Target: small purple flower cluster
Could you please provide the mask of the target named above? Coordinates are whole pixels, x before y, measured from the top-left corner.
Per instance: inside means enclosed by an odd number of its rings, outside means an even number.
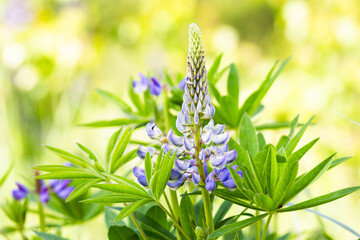
[[[133,81],[133,89],[135,93],[139,94],[145,92],[148,88],[152,95],[158,96],[160,95],[162,91],[162,87],[159,81],[154,77],[150,77],[150,79],[141,73],[138,74],[140,79],[139,81]]]
[[[56,193],[59,197],[65,200],[67,199],[67,198],[74,189],[75,187],[69,185],[71,181],[72,180],[51,180],[48,186],[44,184],[44,180],[36,180],[35,183],[35,187],[34,191],[39,197],[39,201],[45,204],[49,202],[50,200],[50,192]],[[13,189],[12,194],[14,198],[15,199],[19,201],[24,198],[26,198],[30,191],[27,187],[19,183],[16,183],[18,189]],[[69,166],[69,164],[64,164],[65,166]],[[38,172],[35,172],[35,175],[38,175]]]

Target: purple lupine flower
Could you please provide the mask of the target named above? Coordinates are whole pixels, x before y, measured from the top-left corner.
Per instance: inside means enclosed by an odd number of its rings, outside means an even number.
[[[156,78],[152,77],[150,79],[150,85],[149,89],[151,94],[157,96],[159,96],[160,95],[162,91],[162,87],[158,80]]]
[[[34,18],[34,12],[31,6],[28,1],[24,0],[7,0],[4,6],[4,12],[3,19],[6,24],[16,27],[20,27],[26,25],[31,22]]]
[[[140,184],[147,187],[148,185],[147,178],[146,180],[145,170],[141,168],[137,167],[134,167],[133,169],[133,173],[137,179]]]
[[[186,77],[184,78],[180,81],[178,85],[181,89],[185,90],[186,82]]]
[[[178,188],[183,185],[186,180],[191,181],[196,185],[200,183],[205,184],[205,188],[211,192],[216,188],[216,181],[220,181],[224,187],[231,189],[237,188],[227,167],[234,162],[237,157],[237,150],[229,150],[228,143],[230,139],[230,134],[226,132],[224,124],[215,124],[212,118],[215,113],[215,108],[211,103],[211,99],[207,79],[207,72],[205,66],[203,46],[200,31],[196,25],[192,24],[190,27],[190,42],[188,60],[187,76],[181,81],[179,86],[184,89],[182,109],[178,113],[176,121],[176,127],[183,136],[177,136],[171,128],[167,134],[163,136],[160,130],[154,129],[156,125],[153,123],[148,123],[146,127],[147,132],[150,138],[161,140],[164,153],[170,152],[173,154],[176,150],[176,157],[173,169],[168,182],[168,186],[173,190]],[[144,147],[139,147],[138,156],[143,159],[146,153],[151,150]],[[145,172],[137,176],[139,181],[139,176],[145,176]],[[242,172],[238,170],[238,174],[242,177]],[[208,174],[208,167],[213,170]]]
[[[74,187],[69,185],[71,181],[72,180],[52,180],[50,183],[50,187],[51,187],[53,192],[57,194],[60,198],[65,199],[69,196],[74,189]]]
[[[50,199],[50,195],[48,189],[48,187],[46,186],[42,186],[38,194],[39,194],[39,198],[40,202],[44,203],[44,204],[48,203]]]
[[[154,77],[150,77],[150,79],[143,74],[141,73],[137,74],[139,75],[140,81],[135,81],[135,79],[132,83],[133,85],[133,89],[136,94],[140,94],[144,92],[149,89],[150,93],[155,96],[159,96],[160,95],[162,91],[162,87],[159,81]]]
[[[157,127],[155,123],[150,122],[146,124],[146,131],[148,136],[153,139],[159,139],[162,135],[162,131]]]
[[[146,76],[141,73],[137,74],[139,75],[140,81],[134,81],[132,82],[133,86],[134,92],[138,94],[145,92],[149,87],[150,85],[150,81]]]
[[[12,193],[13,197],[18,201],[24,198],[28,195],[29,191],[27,187],[19,183],[16,183],[16,184],[18,188],[18,189],[13,190]]]
[[[148,153],[146,152],[149,152],[151,157],[153,156],[156,150],[154,147],[147,147],[140,145],[139,144],[139,148],[137,152],[137,156],[142,159],[145,159],[146,154]]]

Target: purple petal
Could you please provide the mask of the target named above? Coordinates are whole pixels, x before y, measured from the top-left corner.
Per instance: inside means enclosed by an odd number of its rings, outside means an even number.
[[[152,95],[159,96],[161,94],[162,90],[162,88],[159,82],[156,78],[152,77],[151,76],[150,87],[150,92]]]
[[[134,173],[135,177],[138,177],[142,175],[145,175],[145,170],[136,166],[133,168],[133,175]]]
[[[228,132],[225,132],[225,133],[218,135],[217,135],[212,138],[212,142],[217,145],[223,145],[228,143],[230,138],[230,136]]]
[[[181,178],[176,181],[170,181],[166,184],[173,190],[176,190],[183,185],[186,176],[185,175],[181,177]]]
[[[213,166],[214,167],[220,169],[224,167],[226,163],[226,156],[224,155],[218,156],[212,155],[210,159],[211,163]]]
[[[182,176],[182,174],[177,171],[178,170],[172,169],[169,179],[169,181],[175,181],[179,180]]]
[[[155,123],[150,122],[146,124],[146,131],[148,136],[153,139],[157,139],[161,137],[162,135],[162,134],[161,130],[157,127]]]
[[[180,81],[178,85],[180,85],[178,86],[184,90],[186,85],[186,84],[186,77],[184,78]]]
[[[20,200],[26,197],[27,196],[27,192],[26,192],[19,190],[13,190],[12,193],[13,197],[17,200],[19,201]]]
[[[138,182],[142,185],[147,187],[148,185],[147,180],[145,175],[141,175],[137,177]]]
[[[71,193],[74,189],[76,187],[72,186],[69,186],[57,193],[58,196],[63,199],[66,200]]]
[[[201,137],[202,141],[206,144],[209,144],[211,140],[212,132],[210,131],[206,131],[208,132],[204,132]]]
[[[48,193],[48,188],[45,186],[44,185],[41,189],[39,194],[39,198],[40,202],[45,203],[49,202],[50,198],[49,191]]]
[[[238,155],[236,150],[234,149],[225,153],[226,159],[226,164],[231,164],[229,163],[235,162],[233,161],[237,158],[237,154]]]
[[[183,137],[180,137],[174,134],[172,130],[172,128],[171,128],[168,133],[167,137],[170,144],[175,146],[180,147],[183,145]]]
[[[223,168],[226,169],[220,173],[220,181],[223,182],[227,181],[231,176],[230,172],[227,168]]]
[[[218,135],[222,133],[225,129],[225,124],[216,124],[213,129],[212,132],[213,130],[213,134]]]
[[[211,181],[207,181],[205,185],[205,188],[210,192],[212,192],[216,187],[215,181],[213,180],[209,180]]]
[[[56,185],[53,185],[53,191],[56,193],[60,192],[62,190],[68,186],[70,184],[71,180],[61,180],[59,181],[58,181]]]
[[[151,158],[155,152],[156,151],[154,147],[145,147],[141,145],[139,145],[139,148],[137,152],[137,156],[142,159],[144,159],[146,155],[147,151],[148,153],[149,151]]]
[[[195,109],[194,116],[194,124],[199,124],[199,116],[197,111]]]
[[[225,187],[231,190],[235,190],[236,189],[236,185],[233,179],[231,178],[229,178],[229,179],[223,182],[222,182],[224,186]]]
[[[185,160],[183,160],[175,159],[175,165],[174,163],[176,170],[177,170],[181,173],[185,172],[189,167],[189,163]]]

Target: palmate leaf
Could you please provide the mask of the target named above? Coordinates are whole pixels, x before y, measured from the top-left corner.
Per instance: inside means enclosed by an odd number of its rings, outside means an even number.
[[[254,202],[259,206],[269,211],[270,211],[274,210],[273,206],[273,202],[271,198],[269,196],[262,193],[257,193],[254,197]]]
[[[44,146],[48,149],[52,151],[60,157],[74,164],[75,165],[82,167],[87,167],[92,165],[86,160],[80,157],[70,153],[64,150],[59,149],[54,147],[48,146]]]
[[[268,215],[266,212],[265,214],[264,214],[254,217],[249,218],[238,222],[227,225],[216,230],[210,234],[208,238],[211,239],[211,238],[215,238],[231,233],[242,229],[262,219]]]
[[[293,151],[297,145],[301,138],[307,128],[311,123],[311,122],[315,116],[316,115],[312,116],[304,126],[302,126],[302,127],[294,137],[290,139],[285,148],[286,152],[287,155],[289,156]]]
[[[152,199],[142,199],[127,206],[119,212],[120,213],[116,216],[115,221],[118,221],[126,217],[141,207],[149,203],[154,202],[154,200]]]
[[[328,169],[329,170],[333,168],[347,160],[353,157],[351,156],[346,156],[348,157],[344,157],[336,159],[331,162],[331,164]]]
[[[270,145],[270,146],[268,149],[267,155],[266,158],[266,165],[265,176],[268,187],[269,196],[272,197],[274,193],[276,185],[278,180],[277,171],[277,162],[276,151],[274,146]]]
[[[289,164],[294,163],[292,162],[298,161],[309,151],[320,138],[316,138],[296,151],[289,155],[288,160]]]
[[[116,161],[113,164],[110,172],[113,173],[118,169],[125,164],[129,162],[135,158],[136,158],[137,154],[138,148],[136,148],[127,153],[123,155]]]
[[[137,183],[126,178],[118,175],[110,174],[103,174],[105,175],[114,181],[121,184],[126,184],[130,186],[134,187],[141,191],[142,191],[146,194],[148,194],[146,190],[143,187]]]
[[[216,196],[240,206],[246,207],[247,208],[256,210],[265,211],[265,210],[259,207],[253,205],[240,199],[235,197],[231,194],[227,193],[223,191],[218,191],[221,189],[216,189],[211,193],[214,194]]]
[[[295,211],[313,207],[327,203],[336,200],[352,193],[360,189],[360,185],[356,187],[351,187],[343,189],[314,198],[303,202],[292,205],[283,209],[279,210],[279,212],[284,212]]]
[[[214,77],[219,68],[220,64],[223,54],[219,54],[215,59],[213,63],[208,72],[207,76],[208,80],[214,84],[217,82],[215,78],[214,80]]]
[[[255,125],[256,130],[258,131],[274,129],[280,129],[287,128],[291,127],[292,122],[270,122],[272,123],[267,123],[259,124]],[[297,124],[296,128],[297,127],[300,127],[304,125],[305,124]]]
[[[152,174],[152,170],[153,170],[151,157],[149,152],[147,152],[145,158],[145,172],[146,178],[148,183],[150,183]]]
[[[39,171],[52,172],[62,172],[71,171],[75,172],[77,171],[81,172],[85,171],[81,168],[73,167],[69,167],[61,165],[35,165],[37,166],[32,166],[32,169],[39,170]]]
[[[1,176],[0,183],[0,189],[1,187],[4,183],[8,177],[12,170],[14,166],[14,163],[11,164],[11,165],[2,177]]]
[[[110,159],[109,168],[111,173],[115,172],[121,165],[122,161],[121,162],[121,157],[122,157],[128,144],[129,144],[130,139],[133,132],[133,129],[129,129],[131,128],[129,127],[125,129],[120,138],[115,145],[111,154]],[[119,163],[120,161],[120,165]]]
[[[74,199],[80,196],[89,190],[89,189],[92,185],[100,182],[104,180],[100,179],[94,179],[96,180],[85,181],[81,183],[79,183],[66,199],[66,202],[72,201]]]
[[[86,154],[89,159],[94,161],[95,162],[99,162],[98,158],[96,156],[90,149],[85,146],[81,144],[76,142],[76,145]]]
[[[109,164],[110,160],[111,154],[114,148],[120,134],[122,130],[122,127],[120,127],[120,129],[113,133],[108,142],[106,150],[106,167]]]
[[[284,198],[284,203],[287,203],[303,190],[307,187],[317,179],[324,173],[326,172],[332,161],[335,154],[334,154],[329,157],[323,161],[314,168],[305,174],[298,178],[288,191]]]
[[[239,111],[239,118],[242,118],[243,114],[247,112],[250,116],[251,115],[255,112],[259,105],[260,105],[261,101],[268,91],[282,70],[290,59],[290,57],[283,62],[277,71],[273,74],[274,71],[277,65],[278,61],[276,61],[276,62],[268,74],[266,78],[257,90],[254,92],[247,98],[242,106]]]

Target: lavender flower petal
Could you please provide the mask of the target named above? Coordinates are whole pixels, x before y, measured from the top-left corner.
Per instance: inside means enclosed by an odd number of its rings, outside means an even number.
[[[151,78],[150,85],[150,89],[149,89],[151,94],[157,96],[159,96],[161,94],[162,90],[161,84],[159,82],[156,78],[152,77]]]
[[[146,131],[148,136],[153,139],[157,139],[161,137],[162,135],[162,131],[157,127],[155,123],[150,122],[146,124]]]

